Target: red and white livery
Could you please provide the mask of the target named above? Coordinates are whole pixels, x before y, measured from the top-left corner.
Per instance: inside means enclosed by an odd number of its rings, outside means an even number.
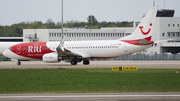
[[[20,65],[20,60],[26,60],[41,59],[45,62],[53,63],[55,62],[59,62],[62,60],[66,61],[64,62],[69,62],[73,65],[76,65],[78,61],[79,62],[83,61],[84,66],[89,64],[89,59],[96,58],[112,58],[119,57],[131,54],[148,48],[151,47],[154,42],[151,39],[153,31],[157,9],[153,6],[148,13],[146,15],[139,25],[131,35],[115,40],[108,40],[88,41],[65,41],[60,43],[62,44],[58,44],[61,42],[38,42],[18,43],[13,43],[8,50],[0,50],[0,52],[3,52],[3,55],[9,58],[19,60],[17,64]]]

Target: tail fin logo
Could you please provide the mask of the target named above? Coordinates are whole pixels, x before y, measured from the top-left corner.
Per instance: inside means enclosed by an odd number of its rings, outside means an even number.
[[[143,31],[144,26],[143,28],[143,26],[139,26],[140,29],[142,34],[144,35],[148,35],[151,30],[151,28],[148,28],[150,29],[146,32]],[[152,23],[150,23],[150,26],[152,26]]]

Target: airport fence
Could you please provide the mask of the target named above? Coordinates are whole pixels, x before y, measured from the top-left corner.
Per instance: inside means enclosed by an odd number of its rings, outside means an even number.
[[[142,60],[140,61],[145,60],[180,60],[180,54],[132,54],[134,55],[129,55],[121,57],[115,58],[115,60]]]

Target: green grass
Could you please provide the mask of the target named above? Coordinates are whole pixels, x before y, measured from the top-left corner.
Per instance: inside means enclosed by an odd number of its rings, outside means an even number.
[[[72,93],[79,92],[77,93],[84,92],[180,92],[180,73],[176,74],[175,72],[176,70],[180,71],[180,69],[139,69],[136,71],[111,71],[111,69],[103,68],[102,69],[98,68],[88,69],[90,68],[78,69],[71,69],[59,68],[57,69],[0,69],[0,93]]]

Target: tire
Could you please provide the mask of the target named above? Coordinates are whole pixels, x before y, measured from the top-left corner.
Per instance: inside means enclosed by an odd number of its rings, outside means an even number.
[[[71,63],[71,65],[77,65],[77,61],[76,60],[72,60]]]
[[[83,63],[85,65],[89,65],[89,60],[84,60]]]
[[[21,65],[21,62],[17,62],[17,65]]]

